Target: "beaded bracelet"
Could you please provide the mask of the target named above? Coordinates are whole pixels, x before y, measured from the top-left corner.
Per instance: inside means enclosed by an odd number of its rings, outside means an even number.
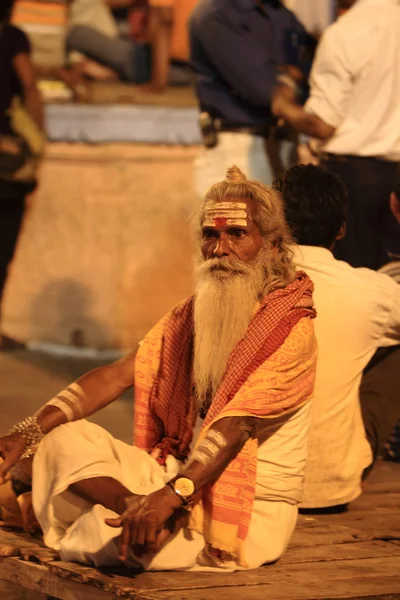
[[[13,426],[9,433],[12,434],[16,433],[22,437],[26,442],[26,448],[21,458],[27,458],[33,455],[35,451],[35,447],[41,440],[45,435],[39,424],[36,416],[32,416],[27,418],[19,423]]]

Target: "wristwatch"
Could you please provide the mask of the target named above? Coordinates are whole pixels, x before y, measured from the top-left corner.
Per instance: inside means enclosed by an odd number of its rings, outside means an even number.
[[[193,497],[195,490],[194,482],[190,479],[182,476],[178,478],[167,483],[167,484],[172,490],[176,495],[178,495],[184,505],[187,505]]]

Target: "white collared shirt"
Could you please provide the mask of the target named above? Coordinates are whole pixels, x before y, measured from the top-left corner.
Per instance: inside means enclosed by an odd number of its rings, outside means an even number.
[[[400,162],[400,0],[359,0],[354,6],[325,31],[320,42],[310,77],[311,93],[305,107],[306,111],[317,116],[336,129],[335,133],[322,147],[325,152],[363,156],[372,156]]]
[[[305,481],[305,491],[302,507],[317,508],[350,502],[361,493],[361,479],[363,471],[372,462],[372,452],[365,433],[359,402],[359,388],[363,370],[379,347],[400,344],[400,286],[387,276],[368,269],[360,268],[356,269],[344,262],[336,260],[327,249],[308,246],[301,246],[295,249],[295,261],[299,268],[305,270],[314,282],[314,299],[317,315],[314,324],[319,349],[315,390],[314,394]]]
[[[334,4],[333,0],[284,0],[285,6],[294,13],[306,29],[312,34],[320,35],[333,20],[334,10]]]

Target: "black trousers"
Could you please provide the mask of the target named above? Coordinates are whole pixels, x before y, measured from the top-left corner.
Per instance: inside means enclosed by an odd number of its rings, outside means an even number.
[[[400,416],[400,345],[391,348],[380,349],[370,364],[363,376],[360,388],[360,401],[362,414],[367,437],[372,449],[374,460],[380,455]]]
[[[394,188],[396,163],[368,157],[330,155],[324,155],[320,165],[339,175],[347,187],[349,194],[349,201],[347,218],[346,222],[347,230],[345,238],[337,243],[334,250],[335,257],[345,261],[356,267],[367,267],[376,270],[388,262],[388,252],[398,253],[400,248],[400,233],[399,226],[391,212],[389,203],[390,195]]]
[[[25,197],[3,199],[0,195],[0,303],[7,275],[7,268],[13,256],[18,237],[24,211]]]

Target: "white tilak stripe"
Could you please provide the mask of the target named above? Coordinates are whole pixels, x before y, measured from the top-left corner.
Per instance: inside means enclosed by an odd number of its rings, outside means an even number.
[[[195,460],[201,463],[205,466],[211,462],[212,458],[209,454],[199,449],[192,454],[191,461]]]
[[[217,431],[211,429],[207,434],[206,438],[208,438],[212,440],[221,448],[225,447],[227,445],[227,441],[223,434]]]
[[[248,223],[246,219],[227,219],[226,224],[228,226],[236,226],[245,227],[249,224]],[[203,223],[203,227],[212,227],[215,225],[214,221],[215,217],[211,219],[205,219]]]
[[[213,441],[209,439],[207,439],[207,435],[206,437],[203,441],[200,446],[200,450],[209,452],[209,453],[213,458],[219,453],[220,449],[218,445]]]
[[[204,211],[211,210],[218,210],[216,209],[225,210],[235,210],[242,209],[246,210],[247,208],[247,204],[242,202],[207,202],[204,207]]]
[[[68,405],[65,401],[61,400],[56,397],[46,403],[46,406],[53,406],[60,409],[65,415],[67,419],[68,423],[74,420],[74,412],[71,406]]]
[[[206,219],[207,218],[212,218],[218,217],[233,218],[237,217],[238,218],[242,218],[246,219],[247,217],[247,212],[242,210],[230,210],[232,211],[226,210],[207,210],[205,214]]]

